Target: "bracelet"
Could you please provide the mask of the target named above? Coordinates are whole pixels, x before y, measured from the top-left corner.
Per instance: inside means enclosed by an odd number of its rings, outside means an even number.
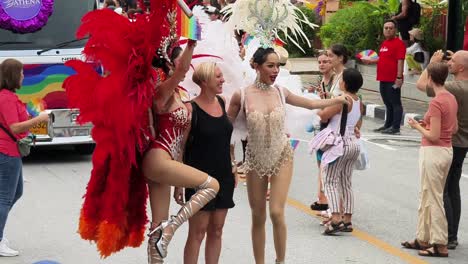
[[[235,160],[231,161],[231,166],[234,167],[237,165]]]
[[[403,79],[403,77],[398,77],[397,75],[396,79]]]

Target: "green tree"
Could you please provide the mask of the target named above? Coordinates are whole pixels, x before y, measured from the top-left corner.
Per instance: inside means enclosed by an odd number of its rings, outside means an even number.
[[[325,47],[328,47],[333,44],[338,43],[344,44],[352,56],[362,50],[370,49],[377,50],[381,41],[382,25],[384,20],[388,18],[391,14],[387,4],[382,1],[378,1],[377,3],[373,4],[366,2],[354,2],[352,6],[338,10],[329,21],[329,22],[321,27],[319,35]]]

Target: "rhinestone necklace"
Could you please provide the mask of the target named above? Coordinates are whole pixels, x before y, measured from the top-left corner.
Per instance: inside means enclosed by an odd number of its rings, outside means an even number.
[[[271,89],[272,86],[262,82],[257,79],[255,81],[255,86],[259,89],[263,91],[265,91]]]

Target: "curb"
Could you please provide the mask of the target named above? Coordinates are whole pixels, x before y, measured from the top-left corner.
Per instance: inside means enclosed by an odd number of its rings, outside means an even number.
[[[302,70],[295,71],[293,70],[289,72],[291,73],[289,74],[294,75],[319,75],[320,73],[320,71],[316,70],[318,71],[310,70],[311,71],[304,70],[300,71]]]
[[[383,120],[385,120],[386,113],[386,109],[385,106],[375,104],[371,103],[364,103],[364,115],[368,117]],[[408,120],[411,118],[423,118],[423,116],[419,114],[413,113],[403,113],[402,124],[400,125],[404,126],[408,126]]]

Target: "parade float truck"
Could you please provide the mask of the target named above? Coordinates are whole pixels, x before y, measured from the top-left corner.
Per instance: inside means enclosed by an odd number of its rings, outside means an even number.
[[[33,116],[42,111],[47,111],[50,115],[49,122],[41,123],[30,130],[36,137],[35,147],[67,145],[73,146],[80,154],[91,154],[94,148],[94,142],[90,135],[92,124],[80,125],[75,122],[79,113],[79,109],[69,109],[66,93],[62,86],[65,79],[75,72],[64,64],[67,60],[82,59],[82,51],[87,39],[76,39],[75,34],[84,14],[96,8],[97,0],[2,0],[0,10],[0,62],[12,57],[24,63],[24,80],[21,88],[15,92],[26,105],[29,113]]]

